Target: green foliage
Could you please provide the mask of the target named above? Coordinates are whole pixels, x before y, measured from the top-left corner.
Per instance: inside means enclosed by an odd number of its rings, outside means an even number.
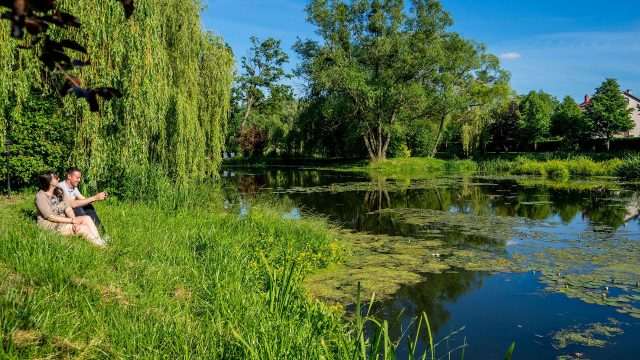
[[[628,159],[626,159],[615,166],[614,171],[615,175],[623,179],[632,180],[636,180],[640,179],[640,157],[636,156]]]
[[[627,109],[627,104],[625,99],[621,93],[619,85],[615,79],[607,78],[596,90],[596,92],[586,110],[586,115],[590,122],[592,133],[594,137],[601,137],[607,139],[607,150],[609,147],[609,141],[615,133],[624,132],[633,129],[634,125],[630,115],[633,109]]]
[[[251,43],[248,56],[242,56],[241,63],[242,73],[237,78],[237,90],[240,95],[236,100],[240,100],[243,113],[240,129],[244,128],[251,115],[252,109],[261,110],[269,114],[273,114],[273,109],[279,107],[282,99],[291,99],[291,86],[278,84],[281,80],[291,76],[284,71],[283,66],[289,59],[288,54],[281,49],[281,41],[271,38],[261,41],[253,35],[250,39]]]
[[[10,162],[12,187],[17,188],[29,187],[34,185],[38,173],[52,169],[61,173],[63,165],[70,156],[74,140],[73,133],[75,129],[74,123],[61,117],[61,101],[51,96],[43,95],[36,91],[24,100],[21,111],[29,116],[17,116],[19,112],[11,112],[8,119],[12,127],[10,137],[15,145],[10,146],[11,156]],[[6,174],[6,168],[3,161],[0,170],[0,177],[5,180]]]
[[[242,57],[241,64],[242,72],[237,76],[231,103],[232,110],[230,124],[226,132],[226,151],[247,151],[245,137],[246,133],[254,128],[267,135],[262,148],[254,154],[261,155],[265,151],[272,150],[276,152],[283,150],[289,153],[291,148],[288,135],[296,119],[299,115],[300,105],[293,97],[291,86],[282,84],[282,80],[292,76],[284,71],[283,66],[288,62],[289,57],[281,48],[281,41],[271,38],[261,41],[256,37],[251,37],[251,45],[248,56]]]
[[[120,3],[113,1],[97,2],[88,0],[72,1],[59,1],[61,11],[70,11],[82,21],[83,28],[52,32],[54,39],[63,37],[78,41],[87,47],[92,65],[78,74],[85,84],[92,86],[111,85],[123,90],[124,98],[101,104],[101,113],[90,113],[85,102],[70,97],[64,98],[62,108],[38,115],[44,118],[63,119],[71,125],[71,133],[63,135],[73,138],[73,147],[61,163],[55,163],[53,158],[46,165],[57,170],[73,164],[85,171],[88,186],[93,189],[108,187],[115,193],[126,193],[136,198],[151,197],[156,176],[166,176],[181,187],[194,180],[216,175],[221,156],[224,129],[228,113],[232,78],[233,55],[220,38],[202,30],[200,18],[200,2],[195,0],[184,1],[170,0],[157,1],[141,0],[136,2],[136,10],[130,20],[124,20]],[[51,73],[46,79],[41,76],[39,63],[33,55],[16,47],[20,44],[8,37],[4,20],[0,29],[0,81],[5,84],[0,91],[0,119],[4,133],[4,121],[8,118],[15,122],[15,131],[33,115],[25,110],[32,90],[46,94],[51,102],[60,101],[48,88],[58,88],[63,79]]]
[[[565,162],[557,160],[552,160],[544,163],[543,162],[544,172],[548,178],[568,178],[570,174]]]
[[[362,147],[362,138],[358,131],[353,131],[352,124],[348,119],[347,101],[344,97],[333,95],[319,96],[301,102],[300,112],[292,129],[288,141],[292,149],[307,157],[323,157],[327,158],[342,157],[346,158],[366,156],[366,151]]]
[[[243,219],[211,203],[205,206],[175,211],[150,206],[112,203],[97,205],[104,221],[110,224],[112,239],[107,250],[98,249],[79,238],[58,236],[38,228],[26,215],[33,211],[32,196],[0,204],[0,302],[0,357],[9,359],[54,357],[119,358],[216,358],[247,359],[251,353],[232,334],[238,334],[263,351],[289,358],[319,357],[324,345],[335,356],[334,345],[340,340],[348,341],[346,328],[338,314],[332,313],[321,303],[308,301],[302,294],[299,278],[292,278],[286,287],[279,279],[274,285],[282,289],[274,304],[269,298],[275,287],[270,284],[268,267],[276,272],[278,280],[294,262],[296,272],[304,274],[338,260],[343,252],[334,235],[323,222],[315,220],[284,220],[276,207],[257,205]],[[33,335],[32,341],[25,341],[25,334]]]
[[[478,173],[485,175],[489,175],[508,174],[514,166],[513,162],[505,159],[498,158],[484,161],[483,161],[478,164]]]
[[[478,169],[476,163],[470,160],[445,160],[433,158],[422,158],[413,157],[409,158],[398,158],[374,161],[370,162],[366,169],[380,175],[397,177],[408,176],[421,176],[439,174],[446,172],[463,173],[469,173],[474,172]]]
[[[515,148],[519,137],[518,132],[518,125],[521,120],[521,115],[519,110],[517,101],[512,100],[505,105],[499,108],[494,111],[494,121],[491,127],[491,133],[495,148],[499,151],[508,151]]]
[[[546,153],[546,158],[541,156],[520,156],[513,160],[502,159],[500,158],[483,161],[479,163],[479,172],[483,174],[494,174],[534,175],[555,178],[601,176],[616,176],[626,179],[636,178],[633,171],[634,162],[637,156],[631,156],[626,159],[614,158],[597,161],[585,156],[565,156],[564,158],[559,154],[554,154]]]
[[[545,168],[543,164],[538,162],[526,160],[519,164],[514,167],[511,172],[517,175],[533,175],[546,176]]]
[[[395,142],[394,141],[393,146],[390,146],[389,151],[389,157],[394,158],[406,158],[411,157],[411,150],[407,147],[406,143],[401,143]]]
[[[551,119],[557,100],[550,95],[542,91],[532,91],[520,99],[519,109],[521,116],[519,124],[520,135],[522,139],[537,146],[537,141],[548,135],[551,125]]]
[[[606,170],[602,163],[597,163],[590,159],[586,157],[580,156],[581,157],[572,158],[571,160],[566,162],[570,174],[578,176],[589,176],[604,175],[606,174],[605,170]]]
[[[440,142],[446,121],[452,117],[463,118],[473,103],[482,106],[492,102],[497,90],[506,88],[507,74],[500,69],[497,58],[486,53],[483,45],[446,30],[453,22],[439,2],[412,2],[410,8],[405,8],[405,3],[398,1],[383,2],[372,0],[359,0],[350,2],[314,0],[306,7],[310,22],[315,25],[322,41],[298,41],[295,48],[303,59],[299,72],[310,81],[309,98],[319,101],[320,112],[328,119],[337,118],[349,131],[359,136],[370,159],[384,159],[391,142],[405,142],[413,153],[420,154],[424,151],[410,147],[412,142],[407,135],[412,132],[412,122],[436,122],[437,129],[433,145],[428,155],[432,155]]]

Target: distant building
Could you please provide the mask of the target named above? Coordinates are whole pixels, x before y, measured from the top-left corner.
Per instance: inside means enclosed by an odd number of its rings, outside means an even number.
[[[633,95],[631,89],[629,89],[621,93],[626,100],[628,109],[633,109],[633,112],[631,114],[631,118],[635,125],[633,129],[627,132],[618,135],[618,136],[631,137],[640,137],[640,98]],[[591,103],[591,99],[589,95],[585,95],[584,102],[578,105],[583,110]]]

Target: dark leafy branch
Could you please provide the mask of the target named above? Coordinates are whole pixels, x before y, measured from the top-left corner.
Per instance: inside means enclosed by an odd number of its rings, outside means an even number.
[[[40,55],[36,55],[46,69],[64,76],[65,82],[60,91],[62,96],[72,93],[78,98],[85,98],[89,105],[90,111],[95,112],[99,111],[97,96],[107,100],[122,96],[120,91],[111,87],[84,88],[80,79],[69,74],[71,70],[90,65],[90,60],[73,59],[67,53],[67,49],[87,55],[87,51],[85,47],[75,41],[66,39],[59,41],[54,41],[46,33],[52,25],[65,29],[70,27],[81,28],[81,22],[71,14],[57,10],[56,0],[0,0],[0,6],[10,10],[3,13],[0,18],[7,20],[11,23],[11,37],[22,40],[25,36],[25,31],[33,38],[29,46],[19,46],[23,49],[34,49],[39,45]],[[122,3],[126,19],[130,18],[133,14],[134,0],[115,0]]]

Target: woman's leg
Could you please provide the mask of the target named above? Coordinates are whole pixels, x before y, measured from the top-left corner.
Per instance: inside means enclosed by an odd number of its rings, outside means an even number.
[[[100,237],[95,225],[92,219],[88,216],[82,216],[80,217],[83,221],[83,223],[79,225],[78,231],[76,234],[80,235],[84,237],[91,242],[97,245],[105,245],[104,241]]]

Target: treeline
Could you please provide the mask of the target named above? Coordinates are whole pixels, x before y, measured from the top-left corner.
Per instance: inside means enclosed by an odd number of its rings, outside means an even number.
[[[519,96],[509,87],[509,74],[500,67],[498,58],[486,52],[485,46],[471,39],[466,39],[448,29],[454,21],[437,1],[411,1],[408,8],[403,1],[357,0],[347,2],[315,0],[307,6],[308,19],[322,40],[299,40],[293,48],[302,60],[294,74],[287,74],[282,70],[288,59],[278,40],[270,38],[263,41],[253,37],[250,54],[243,59],[232,102],[232,114],[226,140],[226,151],[252,156],[305,157],[351,157],[381,159],[388,157],[433,156],[441,150],[457,156],[465,156],[492,151],[500,152],[535,149],[542,140],[551,139],[561,141],[564,150],[588,149],[593,139],[603,139],[607,146],[613,135],[634,128],[616,80],[606,79],[597,90],[588,107],[582,110],[570,96],[560,101],[540,90]],[[285,79],[294,75],[305,82],[304,94],[297,100]]]
[[[90,187],[101,187],[130,198],[155,196],[174,183],[185,185],[189,180],[215,176],[220,162],[233,79],[233,55],[222,39],[203,29],[200,18],[201,4],[196,0],[138,0],[132,18],[126,19],[117,1],[64,0],[58,2],[60,10],[72,13],[82,21],[82,29],[64,31],[53,29],[51,36],[55,39],[70,38],[86,46],[91,66],[72,72],[86,84],[116,86],[124,95],[121,99],[101,103],[99,113],[90,112],[86,102],[69,97],[62,98],[57,91],[64,80],[57,72],[43,72],[36,56],[18,47],[29,44],[30,38],[20,42],[10,38],[9,22],[0,21],[0,107],[0,141],[11,138],[11,178],[14,188],[29,185],[38,172],[50,169],[60,170],[71,165],[84,169]],[[3,165],[0,175],[4,178],[6,173]]]
[[[486,133],[479,138],[475,148],[470,151],[480,152],[493,151],[497,152],[538,150],[538,144],[542,141],[552,141],[557,143],[552,150],[574,151],[579,150],[592,150],[596,143],[603,143],[607,151],[614,136],[631,130],[635,127],[630,115],[632,110],[628,109],[627,102],[621,93],[620,87],[615,79],[605,79],[595,91],[594,97],[587,97],[588,101],[579,105],[572,97],[567,96],[561,101],[543,91],[532,91],[525,95],[515,97],[505,104],[495,109],[492,115],[493,120],[487,128],[482,130]],[[448,139],[451,143],[462,142],[463,135],[459,127],[454,122],[449,126]]]
[[[457,119],[467,125],[469,135],[473,136],[492,108],[510,94],[509,74],[500,68],[498,58],[486,52],[485,46],[449,30],[453,20],[437,1],[411,1],[407,8],[404,1],[353,0],[349,2],[314,0],[307,5],[308,21],[316,26],[316,32],[323,40],[299,40],[293,48],[302,61],[294,74],[307,83],[302,99],[295,101],[290,87],[282,85],[284,74],[278,78],[266,76],[256,79],[253,74],[273,74],[288,59],[274,55],[281,53],[279,41],[271,39],[261,42],[255,39],[249,57],[243,58],[241,76],[237,79],[236,94],[227,140],[228,151],[241,151],[248,156],[259,156],[265,153],[293,156],[336,157],[366,157],[377,159],[411,153],[415,155],[433,155],[443,140],[447,123]],[[263,71],[248,71],[245,63]]]

